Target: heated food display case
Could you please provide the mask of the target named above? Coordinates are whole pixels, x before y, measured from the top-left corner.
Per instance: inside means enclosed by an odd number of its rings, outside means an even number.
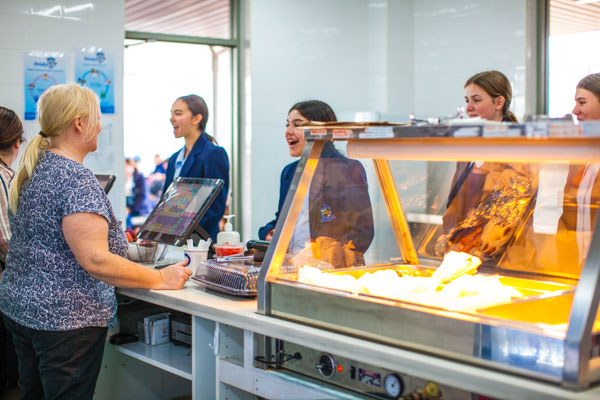
[[[413,126],[382,124],[314,124],[305,127],[306,145],[263,264],[258,283],[258,313],[388,345],[542,381],[578,391],[600,382],[600,319],[597,315],[600,292],[600,236],[598,232],[598,207],[600,203],[600,123],[576,123],[561,121],[543,121],[519,124],[473,124]],[[335,371],[335,362],[321,356],[312,375],[327,380]],[[289,262],[307,267],[285,268]]]

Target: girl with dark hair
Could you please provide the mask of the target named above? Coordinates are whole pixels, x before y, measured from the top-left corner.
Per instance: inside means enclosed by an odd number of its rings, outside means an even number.
[[[220,179],[224,180],[224,185],[217,197],[201,220],[199,225],[215,242],[219,227],[219,222],[224,214],[229,187],[229,163],[226,151],[217,145],[216,140],[205,132],[206,125],[208,120],[208,108],[202,97],[195,95],[187,95],[179,98],[172,104],[170,121],[174,129],[173,133],[176,138],[184,138],[185,144],[183,148],[175,153],[169,158],[163,192],[164,193],[173,180],[178,177],[186,177]]]
[[[514,114],[509,110],[512,98],[512,91],[510,82],[505,75],[498,71],[491,70],[478,73],[469,78],[464,85],[465,91],[466,112],[470,118],[477,117],[487,120],[507,122],[519,122]]]
[[[371,243],[374,233],[372,211],[369,195],[365,170],[360,161],[348,159],[335,148],[332,142],[327,142],[324,147],[310,186],[309,195],[305,199],[287,253],[296,254],[302,251],[309,251],[314,258],[329,262],[336,267],[346,267],[363,263],[363,255]],[[285,135],[291,157],[301,157],[305,144],[303,131],[299,126],[310,121],[336,122],[335,112],[325,103],[315,99],[294,104],[288,112]],[[259,229],[259,238],[270,241],[299,161],[295,161],[284,168],[281,175],[279,204],[275,219]]]
[[[6,257],[8,250],[8,242],[11,234],[8,216],[8,188],[14,174],[11,165],[17,157],[20,146],[24,140],[22,123],[14,111],[0,106],[0,181],[2,185],[0,189],[0,278],[5,267]],[[0,399],[5,389],[17,386],[18,373],[17,368],[17,360],[11,336],[4,326],[2,315],[0,311]]]
[[[10,229],[8,217],[8,187],[9,183],[12,179],[14,172],[10,167],[16,158],[21,144],[23,141],[23,127],[21,121],[14,111],[0,106],[0,180],[2,184],[0,191],[0,266],[3,271],[8,249],[8,241],[10,238]]]

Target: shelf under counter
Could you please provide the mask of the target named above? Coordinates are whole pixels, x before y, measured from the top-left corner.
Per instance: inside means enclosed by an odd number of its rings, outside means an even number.
[[[191,349],[184,346],[177,346],[170,342],[158,345],[150,345],[140,342],[134,342],[121,345],[113,345],[117,351],[146,363],[191,381],[192,379],[192,364]]]

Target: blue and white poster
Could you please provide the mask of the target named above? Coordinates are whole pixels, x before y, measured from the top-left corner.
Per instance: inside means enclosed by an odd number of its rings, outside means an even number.
[[[25,111],[25,120],[35,120],[37,116],[37,102],[42,93],[51,86],[58,84],[66,83],[66,69],[68,61],[68,56],[61,52],[31,51],[24,55]]]
[[[92,89],[98,96],[100,100],[100,107],[103,114],[115,114],[114,91],[114,52],[94,47],[76,49],[75,56],[75,80],[80,85]]]

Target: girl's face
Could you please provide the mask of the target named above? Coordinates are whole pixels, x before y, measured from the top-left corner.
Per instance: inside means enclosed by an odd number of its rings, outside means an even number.
[[[194,116],[184,101],[178,98],[173,104],[171,111],[171,116],[170,121],[174,129],[174,135],[176,138],[187,137],[191,135],[195,135],[198,131],[198,125],[202,118],[202,115],[200,114]]]
[[[303,133],[303,129],[296,128],[298,125],[309,121],[296,110],[292,110],[288,115],[286,124],[285,137],[288,144],[290,156],[295,157],[300,157],[302,154],[304,148],[305,142]]]
[[[582,121],[591,120],[600,120],[600,103],[599,99],[595,96],[593,92],[582,88],[576,88],[575,102],[576,104],[572,112],[576,115],[578,120]]]
[[[487,92],[473,82],[465,87],[465,92],[466,112],[470,118],[479,117],[486,120],[498,121],[502,121],[502,109],[505,100],[503,96],[499,96],[493,99]]]

